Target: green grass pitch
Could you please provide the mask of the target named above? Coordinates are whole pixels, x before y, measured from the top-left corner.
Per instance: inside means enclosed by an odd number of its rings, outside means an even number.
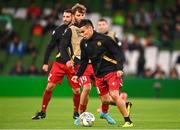
[[[89,105],[87,111],[92,112],[95,116],[96,120],[94,126],[88,128],[80,126],[76,126],[73,124],[72,113],[72,98],[52,98],[52,99],[48,107],[47,113],[47,117],[42,120],[31,120],[31,118],[34,114],[34,113],[40,109],[41,102],[41,98],[13,97],[9,98],[5,97],[0,97],[0,129],[103,129],[101,130],[110,129],[125,129],[120,127],[124,122],[122,117],[119,113],[115,106],[111,106],[109,112],[113,118],[117,121],[117,125],[109,125],[105,120],[99,119],[99,115],[96,111],[96,109],[100,103],[100,100],[97,98],[90,98]],[[132,111],[131,113],[131,117],[134,123],[134,127],[128,129],[180,129],[180,99],[130,99],[133,103]]]

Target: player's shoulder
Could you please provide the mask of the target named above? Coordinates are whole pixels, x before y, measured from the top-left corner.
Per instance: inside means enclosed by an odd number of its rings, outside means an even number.
[[[109,31],[107,35],[110,36],[116,37],[116,32],[112,31]]]
[[[76,26],[76,25],[72,25],[69,27],[70,31],[79,31],[79,27]]]
[[[69,28],[73,29],[74,28],[79,28],[75,25],[71,25]]]
[[[103,41],[111,39],[112,38],[110,38],[106,35],[101,33],[95,32],[95,36],[96,34],[95,38]]]
[[[62,32],[64,32],[64,31],[67,27],[67,25],[63,25],[65,24],[61,25],[57,27],[53,30],[52,35],[58,34]]]
[[[64,30],[63,31],[68,28],[68,25],[64,25],[64,24],[60,26],[56,29],[60,30]]]
[[[105,35],[98,32],[94,31],[94,34],[93,35],[95,39],[103,38]]]

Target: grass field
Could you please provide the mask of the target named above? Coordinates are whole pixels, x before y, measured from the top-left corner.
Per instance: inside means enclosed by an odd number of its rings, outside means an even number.
[[[30,98],[18,97],[10,98],[0,97],[0,129],[104,129],[125,129],[120,127],[124,123],[122,116],[118,112],[115,106],[110,107],[109,113],[111,114],[113,118],[117,121],[117,125],[111,125],[107,124],[105,120],[99,119],[99,114],[95,111],[100,102],[98,98],[91,98],[89,104],[88,111],[92,112],[95,115],[96,119],[95,123],[93,127],[85,128],[87,127],[77,126],[73,125],[72,112],[72,98],[53,98],[48,107],[47,115],[46,119],[34,121],[30,119],[38,109],[39,110],[41,102],[41,98]],[[180,129],[180,99],[132,99],[133,105],[131,116],[135,126],[129,129]]]

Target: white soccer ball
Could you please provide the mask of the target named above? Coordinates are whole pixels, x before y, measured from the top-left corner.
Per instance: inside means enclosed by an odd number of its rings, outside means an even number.
[[[83,126],[90,127],[94,124],[95,118],[93,114],[89,112],[85,112],[81,114],[80,117],[80,124]]]

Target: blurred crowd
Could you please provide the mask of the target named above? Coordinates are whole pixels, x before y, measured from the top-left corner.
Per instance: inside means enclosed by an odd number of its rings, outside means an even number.
[[[153,71],[148,68],[144,68],[145,61],[144,52],[144,48],[151,46],[156,46],[160,49],[166,49],[170,51],[174,51],[174,42],[180,39],[180,16],[179,12],[180,6],[180,0],[176,0],[172,6],[165,8],[161,8],[156,5],[156,0],[100,0],[100,5],[99,7],[101,16],[105,16],[108,15],[112,20],[112,24],[119,26],[123,29],[123,38],[120,39],[122,43],[124,51],[131,51],[138,50],[140,55],[138,59],[137,74],[135,75],[146,77],[153,78],[166,78],[167,74],[162,70],[161,66],[157,65],[156,69],[157,70]],[[0,51],[5,50],[8,55],[16,55],[22,57],[25,55],[31,55],[34,62],[37,58],[39,51],[34,42],[29,39],[24,42],[20,36],[14,28],[13,20],[15,16],[7,15],[12,14],[12,10],[8,10],[0,6]],[[74,4],[68,3],[63,7],[60,0],[56,0],[52,8],[42,8],[34,4],[34,0],[32,0],[31,5],[25,9],[25,14],[21,13],[18,17],[32,22],[31,31],[30,35],[35,36],[42,36],[51,33],[56,27],[62,23],[62,13],[64,9],[69,8]],[[19,59],[15,65],[9,73],[9,74],[14,75],[38,75],[42,74],[40,70],[39,71],[33,61],[27,70],[24,70],[22,61]],[[175,67],[172,67],[168,76],[173,79],[178,78],[178,73]],[[138,6],[136,10],[131,9],[133,4]],[[88,5],[88,13],[94,12]],[[180,55],[176,62],[180,64]],[[80,0],[80,4],[84,2],[83,0]],[[146,2],[148,9],[144,6]],[[164,2],[163,0],[159,0],[160,2]],[[0,63],[1,67],[4,63]],[[14,8],[15,10],[18,8]]]

